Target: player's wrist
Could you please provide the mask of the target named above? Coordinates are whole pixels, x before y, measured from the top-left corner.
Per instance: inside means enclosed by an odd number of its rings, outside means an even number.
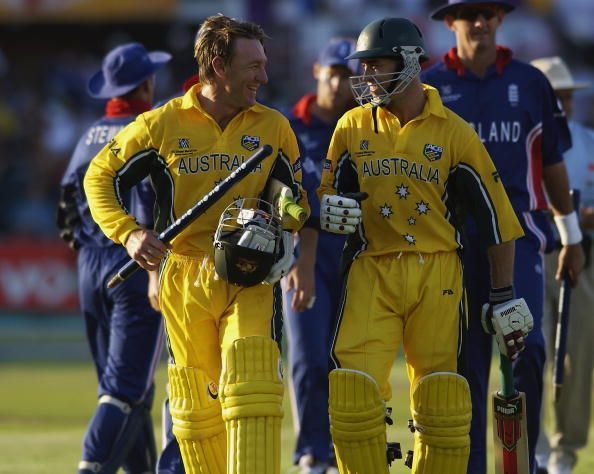
[[[560,236],[561,244],[565,246],[577,244],[581,242],[583,237],[581,231],[578,217],[576,212],[572,211],[570,214],[554,216],[554,220]]]
[[[489,304],[494,305],[502,304],[513,299],[514,297],[514,288],[512,284],[507,286],[497,288],[491,287],[489,295]]]

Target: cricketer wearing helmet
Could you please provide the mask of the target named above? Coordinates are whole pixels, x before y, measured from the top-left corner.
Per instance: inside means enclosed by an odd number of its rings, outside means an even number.
[[[113,139],[93,160],[84,181],[92,214],[107,235],[115,241],[125,245],[130,255],[145,269],[160,267],[159,301],[165,319],[171,360],[168,370],[173,431],[178,441],[186,473],[220,474],[224,473],[275,474],[280,471],[280,434],[283,388],[279,370],[280,358],[278,345],[281,325],[281,291],[277,282],[291,263],[280,269],[275,263],[266,277],[267,285],[235,280],[235,273],[218,274],[213,256],[213,242],[221,215],[230,203],[265,196],[272,177],[289,187],[297,202],[309,212],[307,201],[300,184],[301,174],[297,141],[287,121],[281,114],[258,103],[255,92],[267,81],[263,30],[257,25],[218,15],[206,19],[198,32],[195,48],[201,82],[189,89],[185,95],[142,115]],[[120,191],[149,173],[156,193],[158,231],[173,222],[265,143],[273,147],[273,153],[173,240],[169,249],[151,232],[141,229],[119,204]],[[251,268],[261,268],[257,262],[240,265],[248,274]],[[284,249],[290,253],[291,240],[283,238]],[[288,222],[291,231],[299,227],[299,221]]]
[[[388,375],[401,342],[406,356],[415,439],[412,470],[416,473],[465,474],[470,446],[471,401],[467,381],[459,374],[466,328],[465,297],[459,252],[462,247],[459,224],[462,212],[474,214],[491,257],[491,276],[494,287],[507,287],[512,279],[514,241],[523,233],[494,167],[478,136],[466,122],[443,106],[436,90],[419,82],[420,63],[428,58],[420,30],[411,21],[399,18],[385,18],[366,25],[358,39],[356,51],[347,58],[361,60],[363,75],[351,77],[353,94],[361,106],[349,111],[339,120],[331,141],[319,191],[321,228],[348,235],[343,260],[343,289],[331,351],[335,369],[330,372],[329,407],[331,429],[340,473],[387,473],[384,402],[392,398]],[[494,305],[495,334],[501,348],[509,357],[516,357],[532,319],[522,299],[515,301],[523,314],[514,314],[513,322]]]

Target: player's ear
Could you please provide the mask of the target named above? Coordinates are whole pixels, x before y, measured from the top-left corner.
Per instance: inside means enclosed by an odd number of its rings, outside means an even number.
[[[224,59],[219,56],[216,56],[212,61],[212,67],[215,74],[219,77],[224,77],[226,69],[226,65]]]
[[[319,79],[320,73],[320,66],[318,63],[314,63],[312,70],[313,76],[316,81]]]
[[[448,14],[444,17],[444,23],[448,29],[455,32],[454,23],[455,18],[454,15]]]

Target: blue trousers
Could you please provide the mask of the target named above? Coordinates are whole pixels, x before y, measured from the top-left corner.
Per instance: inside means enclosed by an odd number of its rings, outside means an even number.
[[[78,256],[79,290],[81,308],[84,314],[87,337],[99,381],[98,396],[108,395],[128,404],[134,409],[141,406],[152,392],[154,372],[160,357],[163,341],[163,325],[161,315],[151,308],[147,296],[148,277],[145,271],[138,271],[130,278],[113,289],[107,289],[106,283],[117,269],[128,260],[124,249],[115,246],[106,248],[92,247],[81,247]],[[122,433],[131,422],[131,416],[126,415],[112,405],[99,405],[88,427],[83,443],[83,460],[101,463],[108,461],[114,452],[121,450],[117,443],[129,444],[129,440],[121,440],[112,433]],[[148,452],[155,453],[152,425],[144,424],[137,436],[137,442],[125,458],[126,472],[144,472]],[[150,433],[142,433],[146,428]],[[147,466],[152,470],[156,466]]]
[[[331,330],[336,312],[340,295],[341,283],[338,273],[344,238],[320,232],[315,270],[316,288],[316,301],[312,308],[300,313],[291,309],[292,290],[284,293],[285,325],[287,329],[289,353],[289,362],[292,383],[290,387],[295,404],[293,412],[298,431],[293,462],[298,463],[300,457],[307,454],[312,454],[317,461],[326,462],[333,454],[329,425],[328,408],[328,376]]]
[[[551,241],[549,224],[541,213],[531,213],[520,217],[526,236],[516,241],[514,275],[515,296],[525,298],[534,318],[534,328],[525,340],[526,347],[513,364],[513,369],[516,389],[526,394],[527,410],[527,423],[531,472],[535,469],[534,453],[539,431],[543,386],[543,373],[545,361],[545,348],[542,327],[544,288],[543,254],[546,244]],[[493,336],[486,334],[481,326],[481,309],[483,304],[488,302],[490,286],[489,270],[486,249],[481,248],[478,236],[472,234],[472,226],[463,259],[469,311],[469,336],[467,340],[467,362],[461,373],[468,379],[471,392],[473,409],[471,431],[471,451],[468,469],[468,474],[483,474],[487,473],[486,447],[487,425],[487,405],[490,401],[488,385],[492,356]]]

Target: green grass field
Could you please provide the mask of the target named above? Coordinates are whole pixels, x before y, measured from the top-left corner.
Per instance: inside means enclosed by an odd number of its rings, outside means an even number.
[[[95,375],[90,362],[41,363],[27,362],[21,363],[0,364],[0,474],[51,474],[75,472],[80,453],[81,440],[87,423],[95,405],[96,382]],[[398,360],[394,367],[392,378],[394,397],[392,401],[394,424],[388,431],[389,440],[401,442],[403,452],[412,448],[412,436],[406,427],[408,416],[408,389],[402,360]],[[288,397],[285,397],[285,413],[283,433],[283,473],[289,473],[294,439]],[[574,474],[589,474],[594,472],[594,444],[592,443],[580,452],[580,460]],[[165,365],[161,364],[157,374],[158,400],[163,398],[166,374]],[[160,431],[160,405],[156,404],[153,412],[158,440]],[[392,468],[391,473],[410,472],[399,460]]]

